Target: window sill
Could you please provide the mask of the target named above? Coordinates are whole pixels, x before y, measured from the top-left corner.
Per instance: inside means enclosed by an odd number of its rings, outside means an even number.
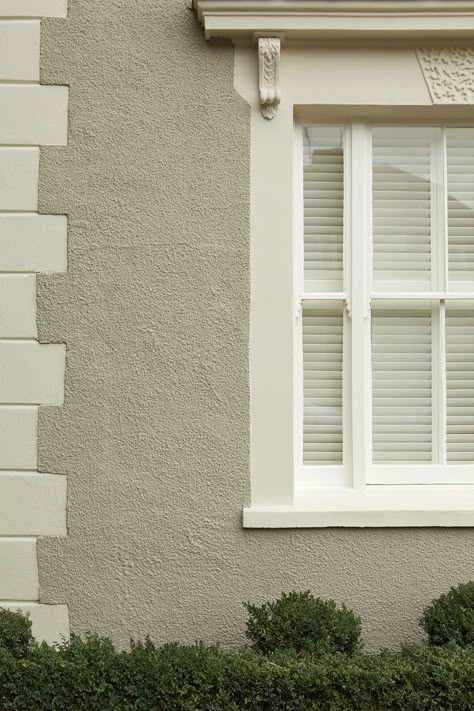
[[[369,486],[366,493],[325,491],[297,497],[293,506],[257,506],[244,509],[243,516],[243,528],[284,528],[369,527],[474,527],[474,487],[431,487],[423,486],[401,487],[386,487]]]

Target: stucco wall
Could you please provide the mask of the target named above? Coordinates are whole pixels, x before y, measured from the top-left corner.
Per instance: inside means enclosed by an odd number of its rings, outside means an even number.
[[[201,28],[182,0],[106,0],[71,0],[68,21],[45,20],[42,41],[42,81],[71,85],[69,147],[41,149],[40,210],[69,215],[69,273],[41,277],[38,288],[39,333],[42,341],[67,341],[66,397],[64,407],[40,410],[39,459],[41,470],[68,475],[68,538],[42,540],[38,549],[42,603],[68,603],[73,631],[90,629],[113,636],[119,642],[150,632],[157,640],[204,640],[233,644],[243,641],[243,599],[263,600],[295,587],[346,601],[363,615],[366,640],[374,647],[417,635],[416,621],[423,603],[448,586],[473,575],[473,529],[250,531],[241,528],[241,509],[249,503],[249,393],[248,370],[249,293],[249,108],[233,88],[233,51],[230,46],[205,44]]]

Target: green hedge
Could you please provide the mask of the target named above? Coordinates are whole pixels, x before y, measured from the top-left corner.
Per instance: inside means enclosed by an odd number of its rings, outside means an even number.
[[[110,640],[91,635],[54,647],[35,644],[31,637],[31,624],[27,618],[9,611],[0,611],[0,711],[474,711],[474,647],[470,624],[474,600],[471,586],[462,585],[436,600],[424,612],[422,624],[429,635],[429,644],[404,646],[398,652],[383,652],[378,655],[363,655],[360,650],[360,620],[347,609],[315,598],[309,593],[293,593],[260,607],[247,605],[250,614],[247,631],[254,648],[232,653],[204,645],[186,646],[174,644],[157,647],[149,640],[144,643],[132,643],[127,651],[117,650]]]
[[[68,645],[56,650],[45,645],[32,649],[26,657],[16,658],[7,650],[0,650],[0,711],[310,711],[472,711],[474,707],[474,651],[471,647],[433,648],[413,646],[396,653],[385,653],[375,656],[353,655],[306,656],[276,655],[268,657],[249,651],[232,654],[211,647],[168,645],[157,649],[150,643],[135,645],[127,652],[116,651],[110,641],[89,636],[84,641],[76,638]]]

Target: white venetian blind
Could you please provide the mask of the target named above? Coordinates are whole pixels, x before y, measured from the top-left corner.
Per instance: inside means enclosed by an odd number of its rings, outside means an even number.
[[[308,302],[303,309],[303,342],[304,388],[303,455],[303,463],[308,465],[341,464],[343,459],[342,408],[343,378],[343,307],[341,302],[326,302]]]
[[[427,463],[432,462],[432,329],[430,309],[407,307],[391,303],[374,305],[372,319],[372,339],[373,461],[380,464]]]
[[[343,287],[343,208],[344,186],[343,129],[336,127],[306,127],[304,131],[304,267],[305,292],[332,291],[341,291]]]
[[[446,381],[447,391],[446,395],[447,455],[447,461],[452,464],[473,463],[474,457],[474,303],[469,306],[465,305],[463,309],[460,304],[447,307],[446,312]]]
[[[395,127],[391,128],[374,128],[373,133],[373,267],[375,291],[425,291],[431,289],[431,171],[432,149],[435,134],[432,129]]]
[[[447,138],[448,211],[448,255],[450,290],[467,290],[474,291],[474,128],[453,129],[448,128],[446,132]]]

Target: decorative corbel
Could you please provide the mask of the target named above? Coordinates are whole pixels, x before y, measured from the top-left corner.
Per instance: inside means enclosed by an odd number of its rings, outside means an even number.
[[[261,108],[263,117],[268,120],[273,119],[276,114],[280,101],[279,75],[280,61],[281,39],[278,37],[258,37],[259,77],[259,87]]]

